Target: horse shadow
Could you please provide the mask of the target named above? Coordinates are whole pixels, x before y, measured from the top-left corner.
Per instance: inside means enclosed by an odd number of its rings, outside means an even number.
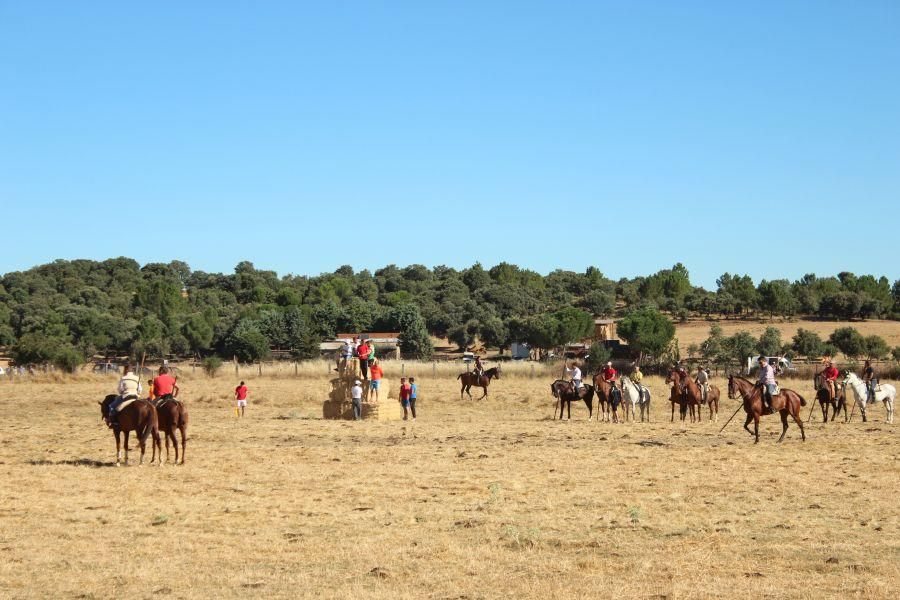
[[[78,458],[76,459],[72,459],[55,461],[45,460],[30,460],[26,463],[33,466],[85,466],[94,468],[115,467],[115,462],[111,461],[107,462],[84,458]]]

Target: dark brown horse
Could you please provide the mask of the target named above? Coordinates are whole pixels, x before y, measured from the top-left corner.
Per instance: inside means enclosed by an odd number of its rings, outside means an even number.
[[[487,370],[480,376],[473,372],[466,372],[459,374],[458,378],[461,382],[461,400],[464,393],[468,394],[469,398],[472,399],[470,391],[471,386],[483,388],[483,395],[478,400],[485,398],[488,394],[488,387],[492,379],[500,379],[502,369],[498,366]]]
[[[179,401],[171,397],[165,397],[155,402],[158,416],[159,428],[165,435],[166,457],[166,463],[169,459],[169,446],[170,438],[174,448],[175,464],[179,464],[179,447],[175,434],[176,430],[180,431],[181,443],[181,464],[184,464],[186,445],[186,431],[188,423],[188,415],[185,406]]]
[[[754,384],[748,380],[741,377],[729,375],[728,397],[735,400],[739,395],[743,400],[743,407],[747,415],[744,425],[744,429],[755,437],[755,443],[759,443],[759,421],[761,416],[776,413],[780,413],[783,430],[778,442],[783,442],[788,426],[787,418],[789,414],[795,421],[801,430],[802,441],[805,441],[805,433],[803,423],[800,417],[800,407],[806,405],[806,401],[793,390],[782,389],[780,393],[772,398],[772,410],[765,406],[762,396],[762,386]],[[754,423],[754,430],[752,433],[748,426],[752,419]]]
[[[568,419],[571,420],[571,403],[574,401],[583,400],[588,408],[589,414],[588,422],[592,420],[592,404],[595,391],[593,386],[585,384],[582,389],[582,396],[575,391],[572,383],[564,380],[556,380],[551,385],[551,393],[559,402],[560,412],[559,419],[563,421],[563,410],[566,405],[568,408]]]
[[[124,454],[125,464],[128,464],[128,455],[129,435],[131,431],[135,432],[138,438],[141,455],[139,464],[143,463],[145,452],[145,443],[148,436],[152,436],[152,450],[151,465],[154,461],[159,450],[160,464],[162,459],[157,412],[153,405],[145,399],[138,399],[118,412],[117,421],[113,428],[116,441],[117,453],[116,465],[120,465],[121,453],[121,444],[120,433],[124,432],[125,450]],[[115,394],[106,396],[104,400],[99,403],[103,419],[108,421],[109,415],[109,404],[119,397]]]
[[[818,400],[823,417],[823,422],[828,422],[829,405],[832,409],[831,421],[843,410],[846,422],[847,418],[846,397],[844,392],[844,388],[841,384],[836,384],[836,388],[837,396],[833,396],[830,388],[824,384],[823,377],[819,372],[814,377],[814,387],[816,390],[816,399]]]
[[[606,421],[619,422],[618,411],[618,407],[622,400],[621,390],[614,389],[612,384],[606,381],[601,373],[597,373],[593,377],[595,392],[598,402],[598,408],[601,412],[601,420]]]

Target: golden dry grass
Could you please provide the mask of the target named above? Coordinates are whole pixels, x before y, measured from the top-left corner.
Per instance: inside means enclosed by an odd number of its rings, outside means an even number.
[[[793,425],[784,444],[774,444],[780,429],[775,418],[764,419],[762,442],[755,447],[736,421],[721,435],[717,432],[737,403],[725,400],[719,424],[671,424],[662,381],[652,378],[654,423],[616,425],[586,421],[583,405],[569,422],[552,421],[547,376],[510,375],[493,384],[487,402],[459,401],[457,382],[445,375],[419,374],[422,393],[419,422],[359,423],[319,420],[328,385],[326,376],[246,377],[252,396],[246,419],[234,419],[230,400],[233,376],[181,378],[192,421],[186,466],[114,468],[113,436],[99,423],[96,400],[113,386],[113,379],[82,377],[68,382],[0,383],[0,399],[7,406],[0,445],[0,597],[102,598],[125,595],[141,598],[280,597],[362,598],[775,597],[895,597],[900,581],[900,520],[897,507],[898,449],[895,426],[886,425],[878,408],[869,423],[810,424],[805,445]]]
[[[741,331],[747,331],[758,338],[768,326],[778,327],[782,333],[782,340],[789,343],[800,327],[817,333],[824,341],[837,329],[843,327],[854,327],[864,336],[878,335],[884,338],[891,347],[900,346],[900,321],[882,320],[852,321],[815,321],[807,320],[785,321],[733,321],[729,320],[707,321],[702,320],[676,324],[676,336],[682,353],[686,353],[687,347],[692,344],[700,344],[708,338],[710,326],[718,324],[723,330],[724,335],[729,336]]]

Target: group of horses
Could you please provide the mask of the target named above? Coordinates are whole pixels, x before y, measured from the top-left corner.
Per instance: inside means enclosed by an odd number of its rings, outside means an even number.
[[[121,464],[122,454],[120,434],[124,433],[124,463],[128,464],[129,436],[132,431],[136,434],[140,449],[140,464],[143,464],[147,437],[152,438],[152,448],[151,465],[156,461],[158,452],[158,465],[163,466],[160,434],[160,430],[164,433],[166,440],[166,457],[165,462],[169,462],[169,446],[170,440],[174,448],[175,464],[179,464],[179,445],[175,434],[176,430],[180,432],[181,443],[180,452],[180,464],[184,464],[188,419],[188,413],[183,403],[171,397],[167,397],[154,401],[144,398],[137,398],[117,412],[117,419],[112,428],[116,439],[116,466]],[[100,402],[101,416],[102,420],[108,420],[110,404],[119,396],[113,394],[107,396]]]
[[[859,407],[863,422],[868,422],[868,406],[882,402],[886,412],[886,423],[893,423],[894,413],[894,401],[896,397],[896,388],[890,384],[878,384],[874,398],[870,398],[864,381],[851,371],[847,371],[843,380],[837,383],[834,390],[823,383],[821,375],[817,375],[814,380],[814,385],[816,389],[816,396],[821,408],[823,422],[829,422],[829,407],[831,411],[831,422],[838,414],[843,413],[845,422],[849,422],[857,405]],[[847,389],[852,392],[855,400],[853,407],[849,415],[847,409]]]
[[[576,390],[570,381],[559,379],[551,383],[551,393],[558,401],[560,421],[564,418],[564,409],[568,409],[567,418],[571,419],[571,402],[583,401],[588,409],[588,421],[593,420],[593,401],[596,396],[598,410],[600,414],[599,420],[617,423],[637,420],[636,409],[640,409],[640,422],[650,422],[651,392],[649,388],[637,386],[630,378],[622,375],[619,379],[619,386],[615,387],[612,382],[606,381],[602,374],[598,373],[593,376],[593,384],[583,384],[581,388]],[[618,415],[620,405],[622,409],[622,416]],[[554,419],[556,414],[554,408]]]

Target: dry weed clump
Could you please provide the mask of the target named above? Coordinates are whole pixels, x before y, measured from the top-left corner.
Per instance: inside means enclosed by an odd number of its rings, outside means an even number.
[[[424,395],[418,422],[330,422],[320,418],[331,374],[246,376],[251,400],[244,419],[232,416],[234,374],[184,376],[181,386],[191,414],[191,452],[185,466],[115,468],[113,436],[100,424],[96,401],[116,383],[112,378],[82,378],[14,384],[0,381],[0,401],[8,406],[0,446],[0,597],[143,597],[493,598],[642,597],[691,598],[762,596],[797,598],[894,598],[900,578],[896,541],[900,536],[900,514],[895,501],[899,470],[897,432],[876,408],[869,423],[822,423],[816,408],[803,444],[793,423],[783,444],[774,443],[781,430],[777,418],[764,418],[758,447],[735,420],[721,435],[719,429],[738,404],[724,395],[719,423],[670,423],[666,389],[660,378],[647,378],[653,393],[652,423],[588,423],[585,407],[573,405],[572,421],[553,421],[546,374],[531,379],[529,371],[495,381],[486,401],[460,400],[455,374],[414,373]],[[811,400],[810,384],[798,381],[798,391]]]

